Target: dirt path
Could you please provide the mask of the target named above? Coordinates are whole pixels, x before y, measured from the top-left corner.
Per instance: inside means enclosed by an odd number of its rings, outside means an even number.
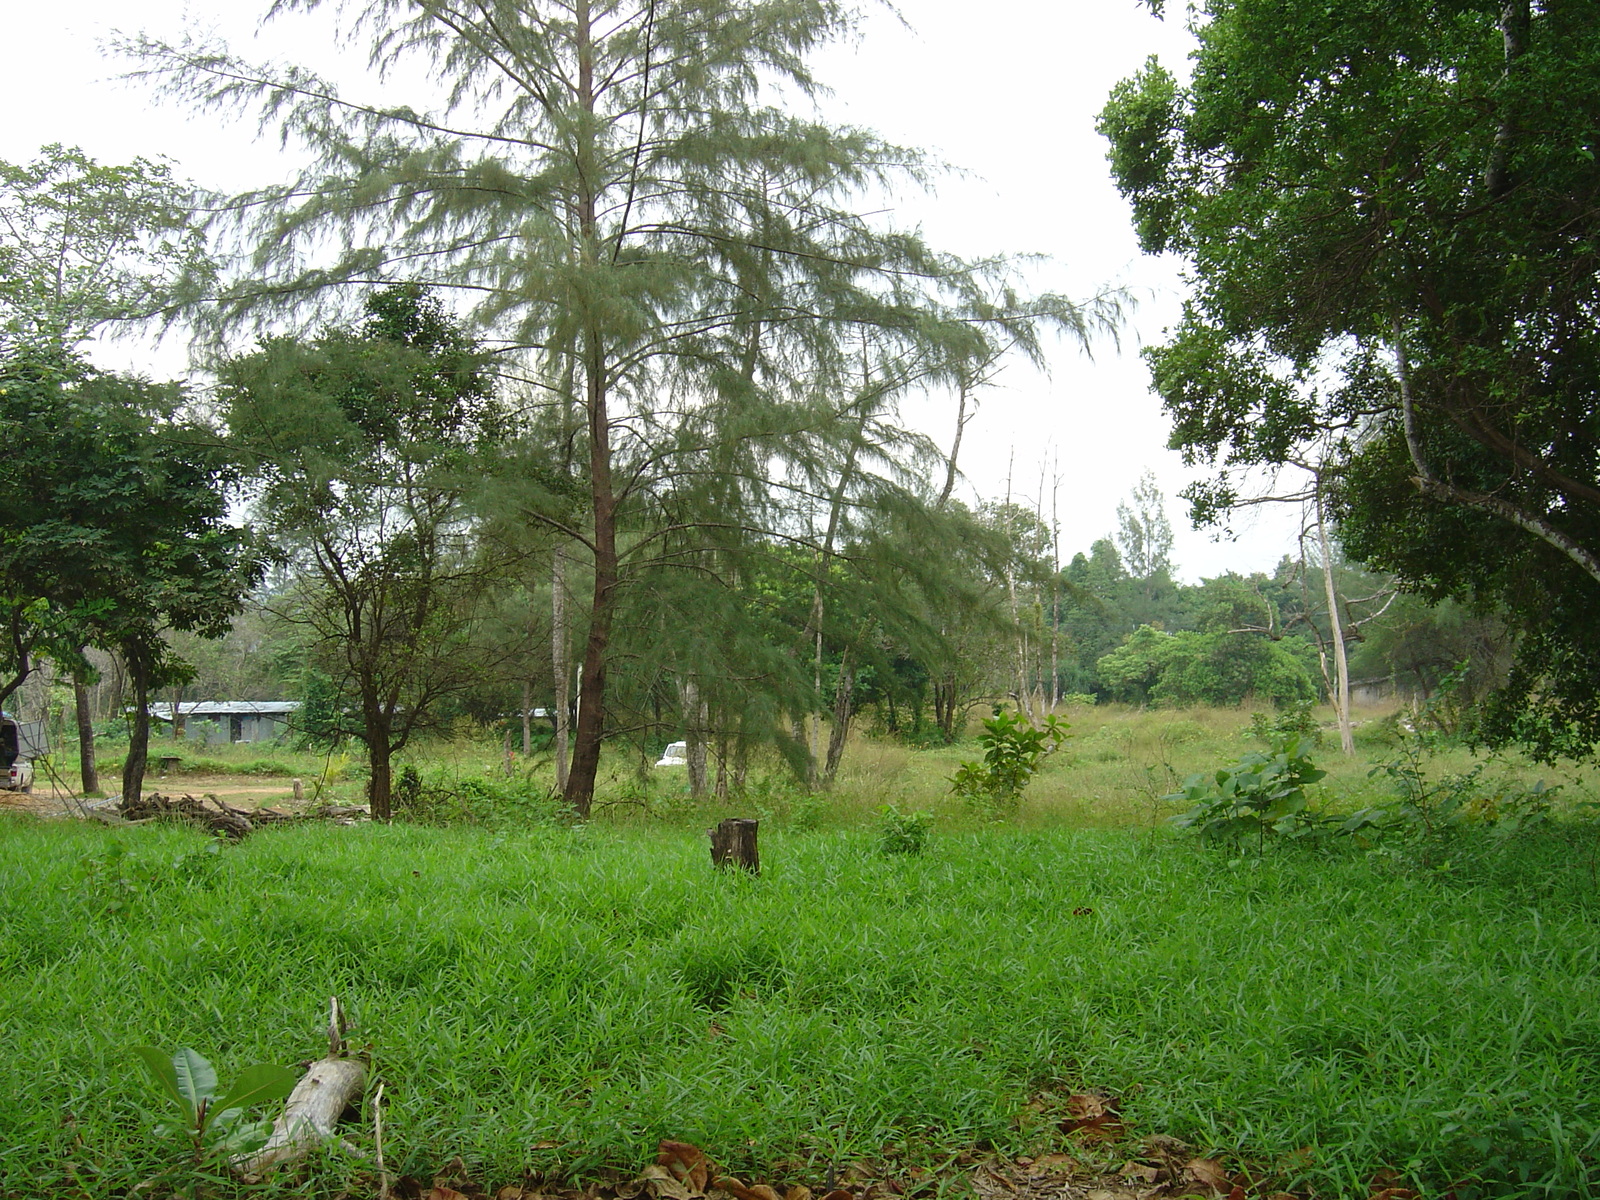
[[[287,778],[234,775],[170,775],[164,777],[152,774],[145,777],[145,791],[178,796],[189,794],[197,797],[211,794],[238,808],[285,807],[293,804],[293,781]],[[68,793],[36,783],[32,794],[0,792],[0,812],[29,813],[40,816],[79,815],[80,803]],[[86,799],[80,805],[90,807],[109,807],[105,799]],[[108,784],[115,786],[115,780],[107,780]]]

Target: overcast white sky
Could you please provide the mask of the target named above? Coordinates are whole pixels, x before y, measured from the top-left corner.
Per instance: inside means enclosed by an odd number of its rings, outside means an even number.
[[[1038,253],[1050,258],[1034,275],[1039,288],[1085,297],[1110,284],[1127,285],[1140,299],[1118,349],[1107,342],[1091,358],[1064,344],[1055,352],[1048,376],[1015,366],[985,396],[962,450],[962,465],[977,493],[998,498],[1013,459],[1016,497],[1033,503],[1042,470],[1058,478],[1063,554],[1068,556],[1116,528],[1115,510],[1145,469],[1154,469],[1169,499],[1178,574],[1191,580],[1229,570],[1269,570],[1291,546],[1298,519],[1284,511],[1241,522],[1232,543],[1189,530],[1176,492],[1192,477],[1165,446],[1168,430],[1136,347],[1160,340],[1181,302],[1180,264],[1141,256],[1093,123],[1111,87],[1155,54],[1179,70],[1192,42],[1179,21],[1158,22],[1135,0],[903,0],[900,22],[882,11],[870,13],[860,43],[828,52],[817,65],[835,92],[828,114],[932,152],[964,173],[944,179],[934,195],[901,197],[899,220],[923,227],[934,244],[961,254]],[[14,53],[0,77],[0,159],[25,162],[50,141],[80,146],[98,160],[115,164],[139,155],[170,157],[180,173],[210,187],[239,188],[277,180],[288,170],[275,140],[255,141],[254,128],[158,104],[142,85],[117,81],[122,65],[101,55],[101,43],[114,29],[175,39],[187,28],[219,35],[248,57],[290,59],[335,76],[357,95],[359,55],[340,54],[330,24],[285,20],[257,33],[258,0],[200,3],[181,0],[76,0],[60,7],[14,0],[5,24]],[[182,369],[182,347],[121,344],[96,354],[106,364],[175,375]],[[954,418],[953,402],[932,397],[906,409],[916,424],[948,446]]]

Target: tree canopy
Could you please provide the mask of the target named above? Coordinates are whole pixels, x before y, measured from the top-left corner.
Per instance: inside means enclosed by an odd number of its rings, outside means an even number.
[[[175,301],[178,287],[202,284],[210,272],[203,237],[193,218],[194,191],[176,179],[166,164],[141,158],[124,165],[101,165],[78,149],[54,144],[43,148],[38,159],[25,165],[0,162],[0,351],[15,352],[19,346],[72,348],[105,322],[149,317]]]
[[[1188,494],[1200,519],[1219,519],[1239,500],[1241,475],[1253,468],[1309,460],[1319,443],[1332,473],[1333,507],[1346,551],[1423,595],[1500,605],[1522,637],[1515,669],[1479,728],[1490,739],[1524,738],[1543,753],[1591,747],[1600,735],[1600,646],[1588,635],[1600,613],[1600,487],[1596,451],[1600,366],[1600,172],[1595,131],[1600,128],[1600,10],[1586,4],[1447,0],[1401,5],[1284,6],[1267,0],[1211,0],[1190,10],[1200,45],[1187,86],[1155,61],[1116,89],[1100,120],[1145,250],[1187,257],[1195,294],[1166,343],[1147,352],[1156,384],[1174,424],[1173,444],[1218,473]]]
[[[1080,336],[1115,317],[1112,307],[1081,309],[1055,297],[1020,301],[1003,272],[978,270],[861,214],[861,196],[925,176],[923,157],[864,132],[797,117],[778,102],[816,91],[806,56],[851,29],[853,13],[835,0],[493,0],[465,9],[428,0],[367,0],[359,14],[380,70],[420,63],[447,90],[441,112],[364,104],[302,69],[252,67],[216,49],[137,43],[147,69],[199,104],[254,107],[312,150],[316,161],[298,180],[223,204],[255,251],[219,300],[222,317],[262,320],[329,294],[329,285],[386,283],[399,275],[448,291],[509,351],[525,352],[530,395],[553,408],[546,496],[529,500],[524,515],[564,537],[589,573],[575,744],[566,795],[581,813],[591,802],[603,737],[618,604],[630,584],[669,555],[683,570],[702,572],[737,547],[777,537],[827,542],[801,518],[867,478],[851,466],[853,437],[912,383],[956,375],[963,364],[990,361],[994,342],[1036,349],[1035,326],[1051,321]],[[276,14],[317,9],[322,0],[280,0]]]
[[[366,320],[354,328],[337,326],[306,342],[280,335],[221,366],[219,391],[230,440],[258,486],[256,516],[291,570],[293,583],[271,602],[275,613],[299,630],[315,669],[330,683],[327,706],[354,710],[353,733],[366,745],[372,770],[370,800],[375,815],[390,816],[390,758],[437,718],[439,702],[485,682],[487,664],[498,656],[473,635],[490,611],[493,587],[511,556],[496,539],[483,537],[472,504],[507,418],[494,396],[484,354],[423,288],[399,284],[368,296]]]

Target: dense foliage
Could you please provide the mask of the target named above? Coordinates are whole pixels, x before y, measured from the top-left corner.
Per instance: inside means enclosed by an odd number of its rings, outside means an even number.
[[[1596,474],[1600,377],[1600,173],[1595,132],[1600,126],[1600,10],[1592,4],[1443,0],[1401,5],[1323,5],[1286,10],[1273,0],[1210,0],[1192,12],[1200,45],[1187,86],[1155,61],[1116,90],[1100,121],[1146,250],[1182,253],[1191,264],[1195,296],[1168,342],[1148,352],[1155,383],[1174,422],[1173,444],[1219,472],[1189,494],[1200,519],[1221,519],[1240,500],[1251,469],[1296,462],[1328,476],[1346,551],[1430,600],[1450,596],[1500,611],[1520,637],[1516,663],[1478,728],[1490,740],[1523,739],[1545,753],[1586,749],[1600,737],[1600,645],[1587,635],[1600,615],[1600,477]]]

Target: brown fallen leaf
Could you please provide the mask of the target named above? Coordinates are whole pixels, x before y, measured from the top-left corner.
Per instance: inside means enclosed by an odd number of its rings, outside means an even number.
[[[1078,1161],[1074,1156],[1063,1153],[1049,1153],[1040,1156],[1033,1161],[1027,1173],[1035,1178],[1050,1175],[1070,1175],[1078,1168]]]
[[[710,1179],[712,1169],[704,1152],[694,1145],[670,1140],[662,1140],[658,1145],[658,1155],[656,1165],[670,1172],[671,1176],[685,1187],[690,1196],[703,1196]]]
[[[449,1187],[435,1185],[426,1195],[426,1200],[469,1200],[464,1194]]]
[[[774,1188],[764,1184],[758,1184],[747,1186],[740,1180],[730,1177],[717,1177],[713,1186],[730,1194],[738,1200],[779,1200]]]
[[[495,1194],[495,1200],[522,1200],[525,1194],[523,1189],[516,1185],[504,1185]]]
[[[791,1185],[785,1193],[784,1200],[812,1200],[812,1194],[809,1188],[803,1185]]]
[[[1158,1183],[1161,1173],[1160,1169],[1154,1166],[1130,1160],[1124,1164],[1118,1173],[1125,1178],[1138,1179],[1150,1184]]]
[[[616,1193],[618,1200],[632,1200],[646,1191],[657,1200],[702,1200],[705,1194],[703,1189],[697,1188],[690,1182],[679,1179],[670,1168],[659,1164],[652,1164],[645,1168],[639,1179],[617,1186]]]
[[[1124,1127],[1119,1114],[1119,1102],[1114,1098],[1096,1092],[1070,1095],[1066,1102],[1068,1116],[1060,1122],[1061,1132],[1077,1135],[1092,1143],[1118,1141],[1124,1135]]]
[[[1213,1159],[1194,1158],[1184,1164],[1186,1171],[1198,1182],[1202,1183],[1220,1193],[1226,1194],[1232,1192],[1233,1184],[1219,1162]]]

